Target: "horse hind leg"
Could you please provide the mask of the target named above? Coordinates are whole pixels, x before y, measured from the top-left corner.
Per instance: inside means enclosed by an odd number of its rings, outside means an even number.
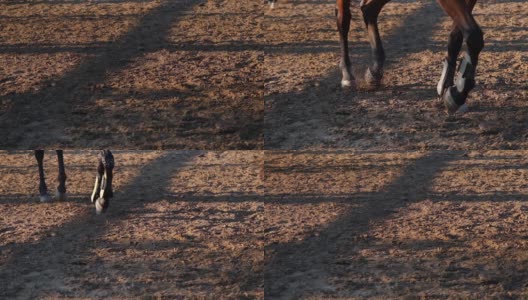
[[[51,201],[51,197],[48,193],[47,186],[45,182],[45,176],[43,164],[44,152],[44,150],[35,150],[34,153],[35,157],[37,161],[39,173],[39,196],[40,202],[47,202]]]
[[[378,25],[378,17],[384,5],[391,0],[362,0],[360,6],[367,31],[372,53],[372,61],[365,74],[365,80],[367,84],[373,87],[380,87],[383,76],[383,69],[385,61],[385,54],[379,32]]]
[[[453,19],[453,20],[462,33],[467,46],[467,50],[458,68],[458,75],[453,84],[445,89],[442,97],[445,105],[449,113],[454,113],[465,107],[465,103],[469,93],[475,87],[475,82],[476,68],[478,64],[478,57],[484,46],[483,33],[471,14],[472,7],[463,2],[446,0],[437,0],[444,9]]]

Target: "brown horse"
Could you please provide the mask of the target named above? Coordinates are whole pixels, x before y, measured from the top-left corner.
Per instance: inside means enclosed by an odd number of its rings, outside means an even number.
[[[449,113],[467,110],[465,103],[469,92],[475,85],[475,76],[479,54],[484,46],[483,33],[472,15],[473,8],[477,0],[436,0],[453,21],[452,29],[448,39],[447,56],[443,62],[443,70],[437,86],[437,93],[442,99]],[[383,67],[385,60],[385,55],[379,33],[377,22],[378,16],[384,5],[391,0],[362,0],[360,6],[368,34],[372,52],[372,63],[366,71],[365,78],[366,82],[372,86],[376,87],[380,85],[383,74]],[[343,87],[353,87],[355,81],[351,71],[351,65],[348,47],[348,35],[351,17],[350,6],[350,0],[337,0],[336,9],[337,25],[340,37],[341,55],[340,68],[342,72],[342,79],[341,83]],[[455,81],[455,74],[457,58],[464,41],[467,46],[467,50],[458,68],[458,75]]]
[[[97,214],[105,212],[109,205],[110,198],[113,197],[112,183],[114,163],[114,159],[110,150],[101,150],[98,157],[98,169],[96,177],[95,184],[91,198],[91,202],[95,204]],[[47,202],[51,201],[51,197],[48,193],[47,187],[45,181],[45,177],[43,165],[44,150],[35,150],[35,157],[37,161],[39,172],[39,184],[40,202]],[[56,150],[59,169],[58,178],[59,183],[56,195],[57,200],[66,200],[66,176],[63,155],[63,150]]]

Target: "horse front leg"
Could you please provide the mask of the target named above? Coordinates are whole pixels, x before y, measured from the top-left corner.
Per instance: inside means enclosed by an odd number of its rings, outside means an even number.
[[[470,91],[474,88],[475,84],[476,68],[478,64],[478,57],[484,46],[483,33],[471,13],[475,2],[472,0],[467,3],[461,0],[437,0],[444,10],[449,14],[460,31],[467,46],[467,50],[458,68],[458,75],[451,85],[444,88],[441,94],[444,103],[449,113],[454,113],[458,111],[465,111],[467,106],[465,104],[467,98]],[[444,84],[448,85],[449,81]]]
[[[437,85],[437,93],[441,99],[448,87],[454,85],[454,80],[456,69],[457,59],[463,44],[464,37],[462,32],[454,22],[451,31],[449,35],[447,49],[447,57],[443,61],[443,68],[440,79]],[[471,13],[476,3],[476,0],[466,0],[466,4],[467,4]]]
[[[365,75],[365,80],[368,85],[375,87],[380,87],[383,76],[383,69],[385,61],[385,54],[379,32],[378,27],[378,17],[384,5],[391,0],[362,0],[360,6],[367,31],[372,53],[372,63],[367,69]]]
[[[348,35],[350,27],[351,16],[350,5],[350,0],[336,0],[336,15],[338,32],[339,32],[341,52],[341,59],[339,64],[342,74],[341,87],[355,87],[355,80],[352,74],[351,69],[351,64],[349,56],[348,39]]]
[[[63,150],[56,150],[58,165],[59,170],[58,175],[59,186],[57,187],[56,198],[61,201],[66,200],[66,181],[67,177],[66,176],[64,163],[63,154]]]
[[[104,173],[104,165],[100,158],[98,156],[98,165],[97,172],[95,180],[95,182],[93,190],[91,197],[91,202],[94,203],[99,197],[101,185],[101,183]]]
[[[98,160],[98,169],[97,173],[93,192],[91,198],[92,203],[95,203],[96,211],[97,215],[106,211],[109,205],[110,198],[114,197],[113,196],[113,192],[112,183],[113,177],[114,159],[112,153],[108,150],[102,150],[99,155]]]
[[[448,39],[448,53],[447,57],[443,61],[443,68],[441,76],[439,81],[437,85],[437,92],[440,97],[442,97],[447,88],[454,84],[454,79],[456,68],[457,58],[463,43],[463,35],[459,28],[453,22],[453,26]]]
[[[38,164],[39,176],[39,194],[40,202],[47,202],[51,201],[51,197],[48,193],[47,186],[45,182],[45,176],[43,164],[44,152],[44,150],[34,150],[34,154]]]

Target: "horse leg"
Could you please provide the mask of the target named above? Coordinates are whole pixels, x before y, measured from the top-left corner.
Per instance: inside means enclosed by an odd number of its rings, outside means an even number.
[[[66,180],[67,178],[65,173],[65,169],[63,157],[63,151],[61,150],[56,150],[58,165],[59,169],[58,178],[59,184],[57,188],[56,198],[61,201],[65,200],[66,198]]]
[[[470,5],[462,0],[437,0],[442,7],[453,20],[456,25],[461,32],[464,40],[467,46],[467,51],[458,68],[458,76],[453,84],[445,89],[442,97],[447,109],[449,113],[454,113],[465,104],[468,95],[475,85],[475,78],[476,68],[478,64],[478,56],[484,46],[483,33],[471,13],[471,9]]]
[[[447,88],[454,84],[454,79],[456,67],[457,58],[462,46],[463,40],[463,36],[462,32],[454,22],[448,39],[447,56],[443,62],[443,68],[441,76],[437,86],[437,92],[440,97],[442,97]],[[466,3],[469,7],[471,13],[476,3],[476,0],[466,0]]]
[[[365,25],[367,30],[372,53],[372,64],[367,69],[365,75],[365,80],[370,86],[378,87],[381,83],[383,75],[383,67],[385,60],[385,54],[379,32],[378,27],[378,16],[384,5],[391,0],[362,0],[360,5]]]
[[[99,155],[98,160],[98,171],[93,192],[91,198],[92,203],[95,202],[96,211],[97,215],[106,211],[109,205],[110,198],[114,197],[113,196],[112,183],[113,176],[114,160],[112,153],[108,150],[102,150]]]
[[[45,181],[45,175],[43,166],[44,150],[35,150],[34,152],[36,160],[37,160],[39,172],[39,186],[40,202],[48,202],[52,199],[51,198],[48,193],[47,188]]]
[[[93,190],[91,197],[91,202],[94,203],[99,197],[100,190],[101,184],[102,179],[104,174],[104,165],[102,161],[98,158],[98,165],[97,172],[95,180],[95,182]]]
[[[350,4],[350,0],[336,0],[336,15],[338,31],[339,31],[341,52],[340,68],[342,73],[342,78],[341,83],[342,87],[351,87],[355,84],[355,80],[351,72],[351,64],[349,56],[348,41],[348,35],[350,27],[351,17]]]
[[[437,92],[440,97],[442,97],[447,88],[454,84],[454,78],[456,67],[456,63],[458,55],[462,46],[463,38],[462,33],[458,27],[453,23],[452,29],[448,39],[448,53],[447,57],[443,60],[443,68],[442,72],[441,77],[437,85]]]

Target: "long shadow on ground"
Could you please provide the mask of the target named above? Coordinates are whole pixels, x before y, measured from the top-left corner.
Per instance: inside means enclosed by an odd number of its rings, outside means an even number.
[[[504,201],[526,201],[527,194],[492,191],[485,193],[434,192],[431,188],[434,180],[440,173],[455,162],[472,161],[461,152],[451,151],[447,152],[432,152],[412,161],[405,160],[400,166],[402,170],[399,176],[378,192],[325,195],[296,193],[266,196],[266,204],[271,206],[290,205],[304,205],[328,202],[345,205],[353,203],[357,206],[322,228],[314,229],[318,234],[307,234],[305,239],[282,243],[270,243],[266,245],[265,292],[268,299],[294,299],[310,297],[322,298],[337,297],[393,297],[394,292],[400,296],[413,295],[423,291],[425,295],[447,296],[441,292],[419,290],[429,282],[426,277],[412,277],[418,273],[422,276],[430,268],[450,262],[449,251],[461,251],[466,243],[477,243],[454,237],[451,241],[407,241],[403,245],[393,244],[392,248],[381,244],[368,233],[375,226],[393,217],[397,211],[423,201],[456,203],[455,206],[480,201],[491,201],[498,204]],[[489,283],[486,278],[480,280],[485,284],[502,284],[506,291],[522,292],[521,282],[527,278],[512,259],[502,266],[489,264],[491,258],[502,254],[474,253],[476,255],[458,260],[454,256],[450,267],[445,272],[446,278],[436,278],[442,274],[442,269],[435,271],[430,280],[452,284],[459,278],[459,285],[452,289],[465,296],[463,288],[474,283],[468,282],[479,277],[484,268],[491,274],[501,273],[501,269],[517,270],[517,276],[494,277]],[[369,161],[368,165],[359,166],[352,164],[313,167],[309,165],[292,165],[292,169],[265,164],[265,171],[271,176],[276,173],[286,176],[292,172],[310,176],[314,173],[324,174],[350,170],[371,170],[376,174],[384,174],[376,167],[383,166],[388,169],[399,165],[389,164],[385,161]],[[470,167],[498,170],[514,170],[526,169],[525,165],[518,166],[507,162],[508,157],[489,157],[485,158],[498,163],[485,166],[477,162]],[[441,249],[445,249],[436,260],[405,256],[413,254],[400,253],[396,251],[423,251]],[[424,263],[421,269],[412,269],[414,265],[419,265],[422,259]],[[474,264],[475,270],[464,269],[463,266]],[[386,253],[388,247],[399,254]],[[327,155],[332,152],[319,151],[319,155]],[[417,231],[427,231],[427,228],[413,228]],[[391,289],[379,287],[391,283]],[[373,255],[377,251],[381,252],[380,257]]]
[[[156,255],[156,251],[171,249],[175,254],[174,261],[188,261],[193,257],[186,257],[188,248],[191,253],[199,249],[207,257],[222,262],[224,258],[216,257],[223,255],[221,251],[208,253],[201,241],[190,237],[187,241],[174,240],[162,241],[143,244],[114,244],[104,241],[105,234],[115,225],[131,217],[141,222],[148,222],[153,213],[156,219],[164,217],[151,211],[145,206],[160,201],[180,201],[177,195],[171,195],[169,191],[170,181],[179,170],[204,152],[200,151],[167,152],[141,168],[137,176],[122,189],[117,190],[108,212],[102,216],[95,215],[92,207],[72,220],[57,227],[51,228],[40,240],[8,245],[0,250],[11,252],[10,259],[0,267],[0,280],[4,288],[0,291],[1,298],[39,298],[48,295],[60,295],[72,297],[98,297],[131,295],[144,296],[145,291],[156,294],[156,285],[140,288],[141,282],[136,282],[138,276],[181,276],[180,279],[169,277],[183,284],[179,287],[173,285],[173,291],[180,289],[204,293],[216,293],[228,284],[238,286],[238,293],[252,295],[262,288],[261,267],[250,259],[246,262],[245,257],[239,257],[236,265],[219,265],[213,268],[209,264],[199,268],[182,265],[180,270],[164,270],[163,261],[150,255]],[[119,256],[127,264],[118,267],[93,256],[98,248],[106,249],[112,253],[125,253],[129,251],[146,251],[146,256],[140,259],[129,258],[125,255]],[[212,224],[236,222],[251,214],[243,209],[235,209],[231,211],[218,213],[219,216],[234,214],[234,218],[220,217]],[[202,201],[215,202],[242,201],[243,194],[234,195],[235,200],[223,195],[217,198],[211,195],[203,199],[189,197],[183,201],[198,204]],[[119,280],[124,289],[121,294],[94,294],[93,290],[110,289],[115,286],[115,280]],[[198,279],[200,275],[224,280],[222,285],[212,286],[208,283],[201,284]],[[202,212],[202,208],[196,207],[193,211],[198,216],[204,213],[210,217],[216,214],[211,211]],[[84,276],[105,273],[105,276],[87,281]],[[245,201],[258,200],[258,195],[245,195]],[[175,211],[169,215],[177,221],[181,212]],[[81,285],[81,289],[72,290],[72,284]],[[179,228],[165,228],[169,231],[179,231]],[[107,278],[112,274],[118,274],[119,278]],[[182,217],[189,218],[189,222],[196,222],[194,217]],[[169,274],[165,271],[174,271],[179,275]],[[51,286],[50,282],[56,284],[57,280],[63,283]],[[181,298],[181,294],[167,295]],[[115,161],[119,164],[119,155]]]

